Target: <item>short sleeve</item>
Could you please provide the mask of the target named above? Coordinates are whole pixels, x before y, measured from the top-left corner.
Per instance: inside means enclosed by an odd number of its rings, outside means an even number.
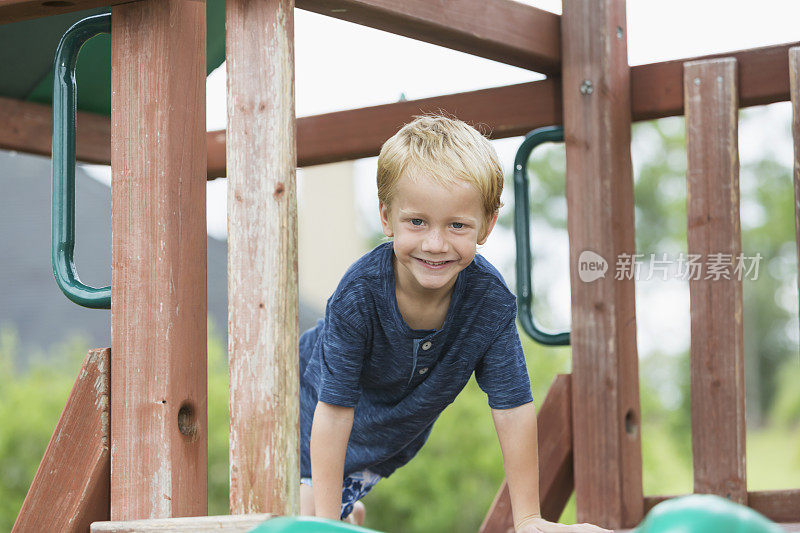
[[[515,306],[502,322],[494,339],[476,367],[475,374],[477,382],[482,390],[487,394],[489,404],[492,409],[507,409],[516,407],[532,401],[531,388],[524,355],[515,322],[516,312]]]
[[[354,407],[358,401],[361,393],[360,378],[366,351],[367,328],[362,313],[364,302],[360,290],[354,289],[338,291],[331,298],[327,305],[323,337],[320,346],[321,371],[318,394],[319,401],[337,406]]]

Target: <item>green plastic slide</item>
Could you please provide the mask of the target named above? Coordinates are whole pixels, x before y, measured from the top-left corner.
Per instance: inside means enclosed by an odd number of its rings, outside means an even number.
[[[696,494],[668,500],[656,505],[634,531],[636,533],[784,533],[784,529],[757,512],[745,506],[737,504],[719,496],[702,494]]]
[[[376,533],[375,530],[365,528],[349,524],[341,521],[337,521],[313,517],[278,517],[266,521],[250,531],[250,533]]]

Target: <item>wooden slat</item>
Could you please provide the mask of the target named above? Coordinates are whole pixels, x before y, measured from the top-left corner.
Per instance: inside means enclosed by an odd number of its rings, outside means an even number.
[[[111,231],[112,299],[111,320],[112,342],[112,432],[111,520],[207,515],[206,213],[205,76],[206,54],[205,2],[193,0],[145,0],[112,7],[112,168]]]
[[[573,470],[570,374],[556,376],[537,415],[537,423],[540,477],[539,481],[541,514],[545,519],[554,521],[558,520],[573,490]],[[513,533],[513,517],[507,484],[504,480],[487,515],[480,528],[480,533]]]
[[[295,5],[299,8],[445,47],[503,63],[547,74],[557,74],[560,70],[560,17],[556,14],[510,0],[451,0],[447,2],[431,2],[427,0],[406,0],[399,2],[392,0],[298,0]]]
[[[691,395],[694,492],[718,494],[738,503],[746,503],[745,440],[745,403],[742,282],[733,270],[742,249],[739,212],[738,115],[735,59],[723,58],[685,64],[684,88],[686,103],[688,254],[701,254],[704,267],[699,279],[689,279],[691,314]],[[715,262],[727,271],[727,280],[715,274],[708,267]]]
[[[91,525],[91,533],[154,533],[158,532],[181,533],[246,533],[270,518],[271,514],[249,514],[241,515],[203,516],[179,518],[157,519],[147,519],[128,521],[114,521],[96,522]]]
[[[56,531],[68,533],[85,532],[93,521],[108,519],[110,510],[109,491],[110,465],[109,442],[109,400],[110,348],[89,351],[65,405],[13,528],[14,533],[45,531]]]
[[[631,120],[629,69],[627,62],[625,0],[565,0],[562,18],[564,119],[566,146],[566,184],[570,254],[572,317],[572,377],[575,486],[578,520],[615,528],[637,525],[642,516],[642,471],[634,279],[614,279],[618,255],[635,253],[633,184],[630,151]],[[604,278],[582,281],[578,266],[586,250],[599,254],[609,265]]]
[[[279,515],[297,514],[299,507],[299,404],[298,305],[295,111],[294,98],[293,0],[226,0],[227,107],[228,117],[228,267],[230,406],[230,503],[232,514],[267,512]]]
[[[775,522],[786,524],[800,522],[800,489],[791,489],[787,490],[763,491],[747,492],[747,505]],[[680,496],[676,495],[662,496],[648,496],[644,498],[645,512],[649,512],[654,506],[663,501]]]
[[[52,141],[52,107],[44,105],[0,97],[0,138],[0,149],[13,150],[40,155],[50,156]],[[78,160],[91,163],[110,164],[110,119],[92,113],[80,112],[77,115],[77,143],[76,148]]]
[[[792,128],[794,152],[793,178],[795,195],[795,204],[794,209],[795,217],[796,251],[798,258],[798,264],[800,267],[800,47],[792,47],[789,52],[789,63],[792,110]],[[798,284],[800,288],[800,276],[798,276]]]
[[[29,19],[38,18],[93,8],[125,3],[132,0],[80,0],[58,1],[36,0],[0,0],[0,25]]]

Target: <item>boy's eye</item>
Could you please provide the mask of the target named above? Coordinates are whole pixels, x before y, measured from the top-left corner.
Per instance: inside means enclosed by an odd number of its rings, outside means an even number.
[[[461,229],[465,226],[464,225],[463,223],[455,222],[451,224],[454,229]]]
[[[415,226],[419,226],[423,223],[422,219],[415,218],[410,220],[411,224]]]

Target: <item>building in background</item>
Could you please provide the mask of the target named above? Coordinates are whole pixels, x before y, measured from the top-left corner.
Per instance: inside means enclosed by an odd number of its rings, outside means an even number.
[[[50,215],[51,159],[0,150],[0,277],[3,288],[0,292],[0,329],[12,327],[21,341],[19,359],[23,363],[27,354],[45,352],[54,344],[77,334],[85,337],[90,347],[110,346],[110,311],[83,308],[71,302],[62,294],[53,277],[50,254]],[[323,314],[325,303],[348,266],[364,252],[363,239],[357,230],[357,216],[353,194],[352,162],[314,167],[301,171],[303,184],[299,193],[300,331],[310,328]],[[79,166],[76,171],[76,238],[74,258],[82,281],[91,286],[102,287],[110,284],[110,190],[107,185],[91,177]],[[227,241],[209,237],[207,243],[208,289],[208,313],[216,332],[227,340]]]
[[[298,258],[300,299],[313,307],[324,310],[327,301],[350,265],[368,250],[364,232],[359,229],[359,215],[355,193],[354,172],[354,162],[344,162],[303,168],[299,170],[298,187],[298,235],[299,247]]]

